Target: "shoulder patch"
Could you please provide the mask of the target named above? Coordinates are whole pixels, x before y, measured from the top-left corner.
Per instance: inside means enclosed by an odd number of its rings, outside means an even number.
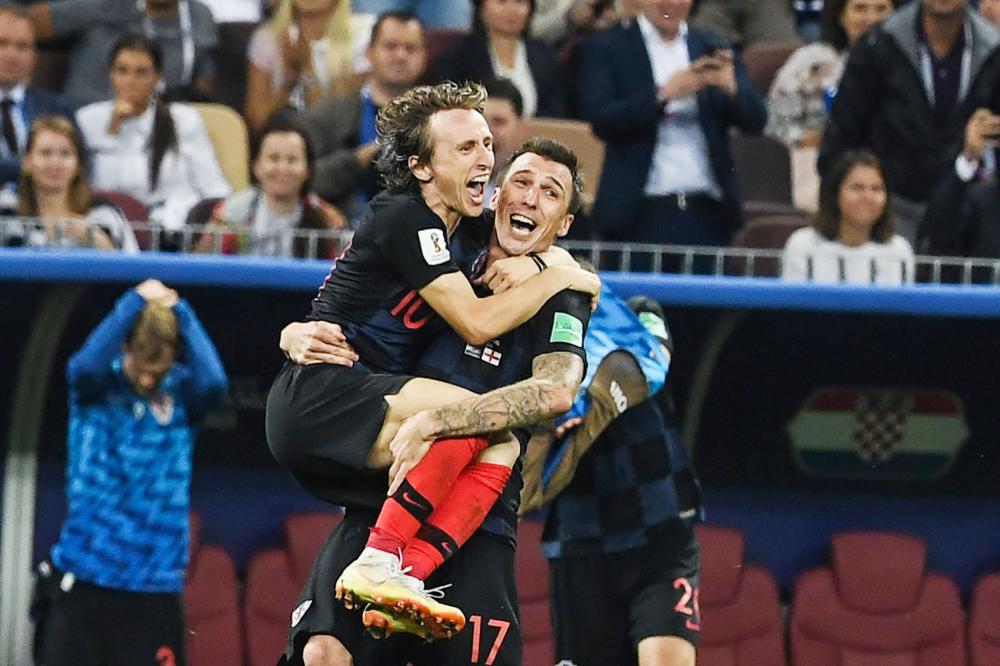
[[[291,627],[295,628],[300,622],[313,603],[312,600],[306,600],[294,609],[291,615]]]
[[[439,229],[422,229],[418,231],[418,236],[421,250],[423,257],[427,264],[433,266],[448,262],[451,258],[450,252],[443,231]]]
[[[574,316],[563,312],[556,312],[554,316],[552,329],[550,337],[550,342],[571,344],[577,346],[583,346],[583,324],[581,320]]]

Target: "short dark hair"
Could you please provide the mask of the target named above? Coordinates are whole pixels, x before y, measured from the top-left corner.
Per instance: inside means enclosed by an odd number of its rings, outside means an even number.
[[[261,131],[257,133],[252,144],[250,163],[254,163],[260,155],[264,140],[269,134],[292,133],[299,135],[303,140],[305,151],[305,156],[309,174],[305,181],[300,189],[300,195],[304,197],[311,191],[315,155],[312,141],[308,132],[302,123],[297,120],[292,114],[286,111],[278,111],[269,118]]]
[[[582,204],[582,195],[584,187],[584,177],[576,154],[564,144],[556,140],[545,137],[535,137],[528,140],[519,146],[501,168],[497,177],[497,182],[500,187],[505,180],[512,164],[517,158],[524,154],[531,153],[536,154],[546,159],[562,164],[568,168],[572,181],[572,192],[568,212],[575,215],[579,210]]]
[[[149,55],[154,67],[157,72],[162,74],[163,62],[163,53],[161,48],[156,41],[142,34],[136,33],[127,33],[119,38],[114,42],[108,58],[108,67],[112,65],[120,52],[125,50],[146,52]]]
[[[487,80],[483,82],[485,88],[489,97],[509,101],[518,117],[523,117],[523,98],[518,88],[513,82],[506,78],[499,77]]]
[[[849,46],[847,33],[841,25],[840,20],[844,10],[850,0],[825,0],[820,16],[821,34],[821,41],[831,45],[838,51],[843,51]],[[890,0],[894,10],[901,4],[901,0]]]
[[[429,130],[430,119],[436,112],[457,109],[463,109],[482,113],[487,93],[480,83],[469,82],[462,84],[446,81],[433,86],[419,86],[408,90],[382,106],[378,113],[376,122],[378,138],[381,148],[376,159],[376,166],[386,188],[390,190],[419,190],[419,185],[408,164],[410,155],[416,155],[421,163],[429,163],[434,147]]]
[[[813,223],[814,228],[824,237],[829,240],[838,240],[842,213],[840,209],[839,200],[841,187],[849,174],[856,166],[866,166],[876,169],[881,176],[888,195],[888,185],[884,171],[878,158],[873,152],[865,149],[847,150],[837,158],[821,180],[819,199],[819,208]],[[884,244],[893,238],[894,232],[890,203],[887,197],[885,208],[871,229],[871,240]]]
[[[482,33],[485,32],[485,28],[480,17],[482,6],[484,0],[470,0],[473,7],[473,31]],[[530,30],[530,25],[536,10],[536,0],[529,0],[529,13],[527,18],[524,32],[522,36]]]
[[[395,20],[401,23],[407,23],[411,21],[417,22],[420,25],[422,37],[424,35],[425,27],[423,23],[417,15],[411,11],[399,10],[387,11],[379,15],[372,27],[369,44],[374,44],[377,40],[380,34],[383,24],[390,19]]]

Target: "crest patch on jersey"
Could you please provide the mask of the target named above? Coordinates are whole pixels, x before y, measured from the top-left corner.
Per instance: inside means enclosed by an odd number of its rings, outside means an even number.
[[[291,627],[293,628],[297,626],[313,603],[312,600],[305,600],[292,611],[291,618]]]
[[[574,316],[567,313],[556,312],[554,316],[552,329],[550,337],[550,342],[571,344],[580,347],[583,345],[583,326],[582,321]]]
[[[438,229],[423,229],[418,231],[418,237],[423,257],[427,264],[433,266],[442,264],[450,260],[450,253],[445,236],[442,230]]]

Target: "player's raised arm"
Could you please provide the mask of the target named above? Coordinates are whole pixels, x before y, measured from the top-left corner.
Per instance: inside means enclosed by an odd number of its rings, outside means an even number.
[[[460,335],[470,344],[481,345],[515,328],[535,315],[550,298],[564,289],[579,291],[594,296],[601,290],[598,276],[583,269],[566,266],[553,266],[520,286],[503,293],[479,299],[467,279],[461,273],[452,273],[440,276],[419,291],[420,296],[429,305]]]

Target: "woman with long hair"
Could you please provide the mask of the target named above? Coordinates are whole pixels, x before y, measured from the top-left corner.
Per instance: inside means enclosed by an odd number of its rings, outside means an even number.
[[[221,251],[227,254],[241,254],[333,258],[339,253],[340,245],[329,233],[349,228],[344,214],[311,192],[313,153],[306,133],[287,119],[279,116],[267,124],[255,146],[251,167],[255,184],[228,197],[214,209],[210,222],[217,227],[203,236],[197,247],[198,251]],[[306,231],[318,231],[314,245]]]
[[[111,52],[110,75],[114,99],[88,105],[78,110],[76,119],[92,159],[91,183],[95,188],[126,193],[142,202],[150,211],[150,219],[171,232],[183,227],[189,208],[202,199],[229,195],[231,188],[223,175],[202,119],[197,110],[186,104],[164,102],[157,93],[161,79],[163,62],[162,53],[155,42],[141,35],[128,35],[116,42]]]
[[[782,277],[786,279],[834,283],[896,285],[912,282],[914,278],[914,253],[908,241],[895,233],[884,172],[878,158],[869,150],[852,150],[844,153],[834,164],[821,182],[819,208],[812,226],[798,230],[790,236],[784,247]]]
[[[18,184],[18,215],[38,222],[24,234],[24,244],[32,246],[87,246],[105,250],[117,249],[132,253],[139,250],[137,242],[127,222],[115,207],[98,202],[92,197],[82,159],[82,143],[74,126],[65,117],[43,116],[33,122],[30,129]]]
[[[352,15],[350,0],[281,0],[273,17],[254,32],[248,48],[247,94],[244,115],[253,131],[259,131],[274,112],[288,107],[300,111],[312,106],[324,95],[344,93],[360,82],[358,75],[368,70],[364,52],[368,42],[372,19],[370,15]]]
[[[472,32],[459,40],[438,58],[430,78],[435,81],[474,81],[483,82],[497,78],[507,78],[517,87],[522,96],[524,117],[564,117],[566,109],[565,91],[559,80],[559,69],[556,54],[546,43],[528,36],[528,28],[535,10],[535,0],[473,0],[474,21]]]
[[[826,0],[821,15],[822,32],[820,41],[802,46],[792,53],[776,74],[767,97],[769,118],[765,133],[780,140],[790,147],[818,145],[827,120],[829,109],[843,71],[849,49],[866,31],[886,18],[900,4],[901,0]]]

